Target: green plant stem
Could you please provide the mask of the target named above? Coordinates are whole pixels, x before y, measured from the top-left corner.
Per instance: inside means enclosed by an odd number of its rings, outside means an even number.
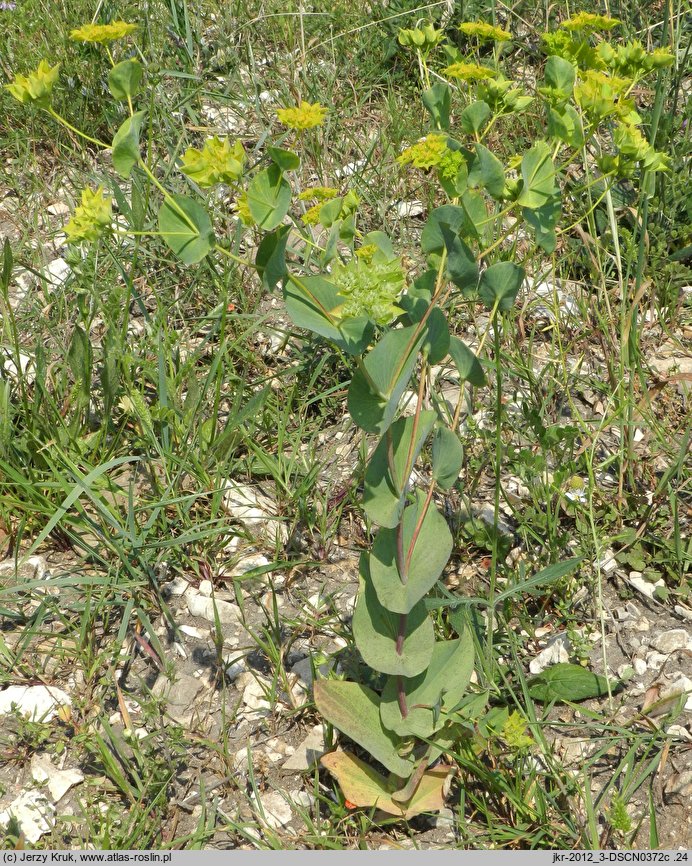
[[[178,204],[170,193],[166,189],[156,177],[144,160],[140,158],[138,164],[140,168],[163,196],[166,201],[171,207],[186,224],[191,231],[197,233],[198,229],[189,217]]]
[[[414,416],[411,443],[407,457],[404,477],[401,481],[401,490],[407,485],[412,470],[414,443],[416,439],[425,390],[426,372],[427,362],[424,358],[420,373],[416,407]],[[407,585],[411,555],[419,529],[417,528],[406,556],[404,556],[404,545],[403,534],[404,516],[403,512],[396,529],[396,552],[397,568],[402,585]],[[406,718],[408,714],[405,689],[403,677],[399,676],[397,680],[397,699],[402,718]],[[407,621],[407,614],[402,614],[400,618],[396,644],[396,651],[398,655],[403,655]],[[394,464],[391,433],[387,430],[388,442],[388,462],[392,479],[395,479]],[[431,485],[428,499],[426,503],[425,514],[434,485]]]
[[[487,649],[487,662],[490,670],[492,664],[493,654],[495,614],[495,602],[499,548],[499,516],[501,485],[502,451],[502,430],[501,426],[502,408],[502,376],[500,324],[498,315],[500,298],[494,304],[490,318],[493,328],[493,342],[495,359],[496,381],[495,422],[495,455],[494,469],[495,479],[493,525],[494,529],[493,537],[489,594]]]
[[[406,556],[405,565],[405,569],[407,576],[410,569],[411,558],[420,532],[431,502],[435,486],[433,481],[428,490],[421,514],[419,515]]]
[[[236,263],[242,265],[246,267],[254,267],[254,264],[237,256],[229,250],[224,247],[216,245],[214,249],[227,257],[227,258]]]
[[[404,680],[403,676],[399,675],[397,678],[397,699],[402,718],[408,717],[408,710]],[[400,614],[398,632],[396,642],[396,652],[400,657],[403,653],[404,644],[408,617],[408,614]]]
[[[397,701],[402,718],[406,718],[408,715],[408,710],[404,680],[403,676],[399,675],[397,678]]]
[[[51,107],[47,109],[47,110],[51,117],[78,136],[104,149],[110,149],[111,145],[94,138],[88,135],[72,125],[64,118],[60,115]]]

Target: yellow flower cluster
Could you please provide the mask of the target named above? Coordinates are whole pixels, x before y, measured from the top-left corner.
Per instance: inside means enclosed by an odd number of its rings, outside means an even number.
[[[500,733],[500,737],[504,740],[511,752],[519,752],[531,748],[535,743],[534,739],[528,734],[526,723],[520,713],[512,711],[506,720]]]
[[[619,20],[609,16],[585,12],[581,12],[572,16],[560,25],[561,28],[570,32],[577,31],[585,32],[608,31],[620,24]]]
[[[137,25],[121,21],[115,21],[108,24],[87,24],[71,31],[70,36],[71,40],[96,43],[103,45],[123,38],[137,31]]]
[[[454,182],[460,169],[465,162],[462,152],[459,150],[452,150],[448,148],[442,156],[437,164],[437,168],[440,176],[445,179]]]
[[[443,74],[450,78],[460,79],[466,81],[478,81],[491,79],[495,77],[495,72],[488,68],[477,64],[473,64],[462,62],[457,62],[448,66],[442,70]]]
[[[327,113],[328,109],[322,106],[318,103],[311,104],[302,100],[300,106],[280,109],[277,110],[277,116],[280,122],[291,129],[300,130],[304,130],[316,127],[322,124]]]
[[[361,247],[355,251],[355,255],[360,259],[369,264],[372,262],[374,255],[378,252],[378,247],[374,244],[368,244]]]
[[[235,202],[236,212],[242,223],[247,226],[251,226],[255,225],[255,221],[251,213],[248,200],[247,192],[243,191],[237,198]]]
[[[339,190],[327,187],[316,187],[306,190],[298,196],[300,200],[317,199],[317,203],[308,208],[302,216],[302,220],[307,224],[313,226],[320,224],[328,228],[339,219],[345,219],[355,213],[360,203],[360,198],[353,190],[349,190],[343,197],[338,199],[338,213],[335,204],[326,204],[335,200]]]
[[[44,108],[49,105],[53,87],[58,78],[59,64],[52,67],[43,59],[36,70],[32,72],[27,76],[17,75],[14,81],[4,87],[21,103],[35,102]]]
[[[466,35],[476,37],[480,42],[495,41],[505,42],[512,40],[512,34],[497,26],[482,22],[467,22],[461,24],[458,29]]]
[[[581,80],[574,88],[575,99],[584,112],[593,120],[599,121],[610,115],[616,114],[621,117],[627,115],[634,107],[632,101],[624,98],[624,94],[631,81],[615,76],[610,76],[598,70],[585,70],[581,75]]]
[[[319,202],[324,202],[333,199],[338,195],[338,191],[336,188],[326,187],[310,187],[301,192],[298,197],[299,200],[304,201],[315,199]]]
[[[440,165],[449,151],[446,134],[431,133],[413,145],[405,149],[397,159],[401,165],[410,164],[417,168],[428,169]]]
[[[320,220],[320,214],[322,207],[322,203],[317,203],[306,210],[306,212],[302,215],[302,219],[307,225],[314,226],[318,225]]]
[[[111,225],[112,207],[111,197],[104,190],[103,186],[99,186],[97,190],[84,189],[81,198],[81,203],[76,209],[71,219],[64,228],[68,241],[73,243],[83,241],[92,242],[98,239]]]
[[[228,139],[222,140],[215,136],[206,141],[201,150],[193,147],[188,148],[182,158],[181,171],[192,179],[202,188],[209,188],[219,183],[231,183],[237,180],[242,174],[246,156],[243,146],[239,139],[232,147]]]

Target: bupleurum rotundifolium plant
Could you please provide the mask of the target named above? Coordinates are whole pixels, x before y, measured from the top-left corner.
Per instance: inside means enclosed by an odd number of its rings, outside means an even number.
[[[416,52],[431,129],[398,157],[403,171],[426,171],[446,200],[431,212],[421,234],[421,273],[408,274],[390,238],[379,230],[363,235],[357,225],[359,199],[355,192],[325,185],[294,192],[301,157],[286,146],[294,135],[296,148],[324,122],[328,109],[306,101],[277,110],[277,118],[287,129],[280,146],[266,145],[250,171],[243,143],[215,137],[185,151],[178,166],[185,194],[164,188],[139,143],[147,123],[146,110],[134,110],[146,73],[139,59],[114,60],[115,42],[135,35],[136,26],[123,22],[83,26],[71,37],[103,45],[111,65],[108,81],[112,97],[126,104],[129,115],[108,144],[76,129],[52,109],[51,98],[60,70],[43,59],[36,70],[6,86],[21,103],[34,103],[90,143],[111,150],[113,168],[120,177],[154,185],[160,194],[156,235],[188,266],[216,254],[255,268],[268,291],[282,287],[287,309],[296,325],[322,337],[353,359],[355,369],[348,391],[348,409],[355,424],[372,437],[373,446],[364,477],[362,506],[376,530],[373,545],[360,556],[360,586],[352,622],[353,639],[366,665],[385,678],[380,688],[338,678],[317,681],[314,692],[319,713],[387,770],[386,776],[347,750],[326,755],[321,762],[338,778],[348,802],[405,817],[440,808],[448,766],[437,761],[472,730],[485,705],[484,694],[467,693],[475,662],[471,634],[460,624],[454,640],[439,640],[430,612],[439,604],[430,596],[449,560],[454,542],[435,495],[456,485],[464,458],[458,434],[459,406],[452,414],[438,396],[430,368],[451,358],[462,382],[481,387],[486,380],[482,361],[448,329],[448,314],[461,300],[486,306],[497,344],[504,314],[511,309],[527,274],[522,264],[539,251],[548,256],[556,250],[567,169],[581,165],[582,186],[570,189],[569,208],[576,213],[583,200],[592,211],[616,181],[666,169],[667,161],[644,136],[632,93],[641,78],[673,60],[665,51],[648,52],[638,43],[614,44],[604,38],[619,22],[606,16],[579,13],[542,38],[546,58],[542,82],[532,96],[503,75],[494,51],[513,40],[508,30],[470,21],[459,26],[470,48],[464,53],[431,24],[400,32],[400,44]],[[87,189],[65,229],[70,244],[108,243],[108,235],[128,231],[114,224],[106,177],[96,190]],[[239,226],[259,241],[254,263],[237,257],[215,233],[203,191],[222,183],[234,189]],[[531,146],[505,163],[493,152],[491,132],[529,111],[539,133]],[[511,717],[513,743],[531,744],[520,719]],[[412,414],[402,414],[402,398],[413,382],[417,396]],[[430,468],[427,483],[419,480],[422,454]],[[289,270],[285,253],[290,237],[293,259],[303,258]],[[572,561],[551,567],[557,577],[576,565]],[[516,244],[521,222],[533,241]]]

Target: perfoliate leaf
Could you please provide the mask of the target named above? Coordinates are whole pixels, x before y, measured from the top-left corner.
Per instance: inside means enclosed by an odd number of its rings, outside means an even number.
[[[430,268],[419,275],[409,287],[407,291],[398,301],[399,306],[406,311],[406,322],[419,323],[426,315],[435,291],[438,270]]]
[[[298,327],[305,328],[329,339],[336,339],[339,335],[338,326],[339,318],[336,312],[341,303],[337,287],[320,276],[309,276],[298,278],[290,274],[284,289],[284,296],[287,310],[293,321]]]
[[[247,200],[250,212],[257,225],[266,231],[270,231],[279,226],[288,211],[291,200],[291,187],[283,176],[282,170],[276,163],[272,163],[269,167],[258,173],[249,184],[247,194]]]
[[[548,58],[545,67],[544,75],[546,84],[551,88],[561,93],[567,100],[572,94],[576,78],[576,70],[574,65],[566,59],[554,55]]]
[[[448,561],[453,545],[452,537],[446,521],[431,500],[425,509],[426,497],[422,491],[418,491],[415,503],[405,507],[401,529],[382,528],[376,537],[369,560],[370,576],[379,601],[389,611],[405,614],[417,605],[441,575]]]
[[[492,310],[499,300],[498,310],[505,311],[511,309],[525,276],[525,270],[511,262],[498,262],[487,268],[481,276],[479,287],[479,295],[487,308]]]
[[[125,178],[129,177],[132,167],[140,160],[140,150],[139,139],[145,113],[141,111],[135,113],[122,124],[114,136],[112,144],[112,162],[116,171]]]
[[[284,295],[287,311],[296,325],[314,332],[334,342],[341,348],[353,354],[360,354],[369,343],[373,332],[373,327],[367,318],[363,317],[342,321],[338,312],[343,302],[336,286],[319,276],[298,277],[289,273],[284,288]]]
[[[375,246],[376,250],[373,254],[373,261],[381,261],[385,262],[390,261],[395,258],[396,254],[392,241],[386,233],[382,231],[377,230],[367,233],[362,240],[361,248]]]
[[[411,760],[400,757],[398,750],[401,744],[400,739],[390,731],[385,731],[381,723],[379,709],[380,699],[374,691],[358,683],[334,680],[330,681],[321,680],[314,683],[314,697],[318,710],[323,717],[349,738],[368,751],[371,756],[396,775],[405,778],[412,772],[413,764]]]
[[[427,319],[425,337],[421,350],[423,354],[427,357],[428,363],[434,365],[440,363],[447,355],[449,350],[450,336],[447,322],[447,318],[440,308],[434,307]]]
[[[365,662],[374,670],[393,675],[415,676],[427,668],[432,656],[434,641],[433,625],[422,602],[414,606],[407,615],[394,613],[385,609],[379,601],[373,586],[366,557],[361,557],[361,586],[352,621],[353,632],[356,644]],[[400,652],[397,639],[401,628],[403,636]]]
[[[531,697],[542,702],[556,701],[564,701],[577,702],[596,697],[602,697],[608,694],[608,682],[606,678],[598,675],[578,665],[566,663],[558,663],[548,668],[528,681],[528,690]],[[618,684],[611,686],[613,692]]]
[[[300,159],[298,155],[289,150],[281,148],[269,146],[267,149],[267,153],[272,162],[277,165],[282,172],[297,169],[300,165]]]
[[[129,97],[131,100],[138,93],[143,74],[143,66],[135,59],[129,59],[116,64],[111,70],[108,76],[109,89],[114,97],[119,100],[125,100]]]
[[[535,234],[536,243],[548,253],[553,253],[557,244],[557,237],[555,229],[561,213],[561,200],[557,195],[541,207],[533,210],[526,208],[521,210],[524,218]]]
[[[384,434],[394,419],[399,402],[407,386],[414,369],[420,347],[425,337],[425,330],[413,325],[402,329],[390,330],[364,358],[361,366],[353,376],[348,395],[348,409],[357,425],[368,432]]]
[[[436,642],[429,668],[417,677],[404,680],[405,700],[408,713],[406,717],[402,716],[398,695],[398,678],[392,677],[388,680],[382,694],[380,713],[383,726],[402,737],[413,736],[428,738],[446,723],[445,713],[458,705],[468,685],[473,671],[475,660],[473,641],[470,631],[465,630],[461,638],[457,640]]]
[[[584,137],[581,118],[579,114],[570,103],[557,107],[548,105],[547,114],[548,123],[547,128],[548,135],[564,142],[573,147],[581,147],[584,142]]]
[[[478,283],[478,267],[475,257],[467,244],[444,223],[440,223],[439,227],[442,234],[447,252],[446,269],[449,279],[461,290],[465,297],[469,297],[474,294]]]
[[[489,225],[487,208],[482,193],[470,190],[466,190],[461,197],[461,205],[466,218],[459,230],[459,234],[465,237],[478,239],[485,235]]]
[[[164,241],[177,256],[186,264],[192,264],[200,261],[209,253],[215,243],[213,231],[208,214],[200,203],[188,197],[172,193],[162,204],[158,216],[159,230]]]
[[[551,155],[551,149],[546,142],[540,141],[531,148],[522,158],[521,171],[523,182],[523,187],[517,201],[523,207],[534,209],[542,207],[554,198],[556,192],[555,179],[555,170]]]
[[[460,440],[455,432],[444,426],[440,426],[436,431],[433,441],[432,450],[432,476],[439,486],[444,490],[450,489],[457,481],[463,462],[463,448]]]
[[[331,228],[334,223],[338,220],[342,210],[343,204],[343,197],[337,197],[323,204],[320,209],[319,216],[319,221],[322,226],[326,228]]]
[[[505,185],[505,177],[503,165],[484,145],[476,144],[476,156],[472,163],[468,178],[469,187],[483,186],[492,198],[501,198]]]
[[[451,102],[451,93],[448,83],[441,81],[437,81],[432,87],[422,93],[422,100],[424,105],[429,112],[437,129],[445,131],[449,129]]]
[[[444,237],[440,225],[445,224],[453,234],[459,234],[466,221],[466,215],[463,209],[457,205],[442,205],[431,212],[421,234],[421,247],[424,253],[436,255],[441,254],[445,246]]]
[[[258,273],[262,280],[263,286],[269,291],[273,291],[276,287],[287,275],[285,252],[291,226],[281,226],[272,233],[266,234],[262,239],[257,250],[255,262]]]
[[[461,381],[469,381],[472,386],[483,387],[486,383],[486,378],[481,363],[475,355],[460,339],[455,336],[451,336],[450,340],[449,353],[456,365],[459,375]]]
[[[365,472],[363,500],[363,506],[369,518],[375,523],[384,527],[395,528],[404,510],[406,491],[411,470],[434,424],[436,417],[436,412],[423,410],[420,414],[414,435],[414,417],[401,418],[393,423],[372,454]]]
[[[479,133],[489,120],[492,113],[489,105],[483,101],[476,101],[462,111],[459,119],[461,128],[464,132],[470,135],[474,135]]]

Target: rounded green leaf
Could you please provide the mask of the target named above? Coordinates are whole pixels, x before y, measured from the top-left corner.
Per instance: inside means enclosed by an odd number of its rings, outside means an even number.
[[[380,718],[379,697],[374,691],[358,683],[335,680],[320,680],[314,684],[314,695],[317,708],[321,715],[336,728],[364,749],[391,772],[400,777],[406,777],[412,772],[412,762],[399,756],[398,749],[401,741],[390,731],[384,730]]]
[[[414,677],[426,669],[431,659],[434,645],[434,634],[432,622],[423,603],[417,604],[406,616],[389,611],[380,604],[370,579],[367,563],[363,557],[361,563],[361,586],[352,621],[353,632],[356,644],[366,664],[374,670],[388,674]],[[404,636],[401,652],[397,652],[397,638],[402,621]]]
[[[445,519],[430,501],[425,509],[426,497],[422,491],[418,491],[416,501],[404,509],[401,536],[399,528],[381,528],[376,537],[368,563],[370,574],[380,605],[395,613],[404,614],[412,610],[438,580],[448,562],[453,545],[452,535]],[[399,566],[400,559],[405,576],[401,572]]]
[[[523,182],[523,186],[517,202],[523,207],[534,209],[542,207],[554,198],[556,192],[555,179],[555,170],[552,159],[550,146],[545,141],[540,141],[529,150],[522,158],[521,171]]]
[[[449,85],[443,81],[436,81],[432,87],[424,91],[421,96],[424,105],[431,115],[435,128],[442,130],[448,130],[450,122],[451,98],[451,91]]]
[[[470,187],[483,186],[493,198],[501,198],[505,185],[505,177],[503,165],[484,145],[476,144],[476,156],[469,171],[468,182]]]
[[[536,243],[548,253],[552,253],[555,249],[557,242],[557,237],[555,229],[561,213],[561,203],[560,198],[556,196],[540,208],[533,209],[523,208],[522,213],[524,218],[535,234]]]
[[[574,64],[567,60],[558,56],[550,56],[546,62],[544,74],[546,84],[550,87],[558,91],[567,99],[572,95],[576,78],[576,70]]]
[[[172,193],[163,203],[158,214],[159,230],[164,241],[177,256],[186,264],[192,264],[200,261],[210,252],[215,242],[212,226],[206,210],[196,201],[188,197]]]
[[[472,386],[483,387],[486,383],[486,379],[484,371],[480,362],[473,352],[456,336],[451,336],[450,340],[449,353],[456,365],[461,381],[469,381]]]
[[[363,238],[361,246],[364,247],[374,245],[377,249],[373,256],[373,261],[388,261],[396,257],[396,253],[391,240],[387,234],[382,231],[376,230],[366,234]]]
[[[337,287],[318,275],[299,278],[289,273],[284,287],[284,295],[287,311],[296,325],[314,332],[332,341],[341,348],[352,354],[360,354],[370,342],[373,330],[372,324],[365,316],[341,321],[338,311],[343,303],[343,298],[339,296]]]
[[[116,64],[111,70],[108,76],[108,80],[109,88],[115,99],[122,100],[131,99],[138,93],[143,74],[143,68],[139,61],[135,59],[129,59]]]
[[[419,350],[425,335],[425,330],[413,325],[409,327],[388,331],[363,360],[362,364],[353,376],[348,394],[348,408],[353,419],[360,427],[368,432],[383,434],[393,422],[400,399],[408,384],[416,364]]]
[[[434,307],[429,315],[426,324],[426,330],[425,339],[422,348],[423,354],[427,356],[428,362],[433,365],[440,363],[448,354],[450,341],[450,336],[447,322],[447,318],[439,307]]]
[[[423,229],[421,236],[421,248],[425,254],[441,254],[445,247],[445,240],[439,224],[446,224],[453,234],[459,234],[466,221],[466,215],[463,209],[456,205],[442,205],[432,211]]]
[[[334,340],[339,338],[338,315],[334,312],[342,303],[337,287],[320,276],[295,277],[290,274],[284,289],[284,295],[287,311],[296,325],[314,332],[329,339]]]
[[[474,135],[480,132],[489,120],[492,113],[489,105],[483,101],[476,101],[462,111],[459,119],[461,128],[467,134]]]
[[[125,178],[129,177],[132,167],[140,161],[140,134],[145,112],[140,111],[135,113],[122,124],[114,136],[112,144],[112,162],[116,171]]]
[[[439,486],[444,490],[450,489],[457,481],[463,462],[463,448],[460,440],[455,432],[446,427],[442,426],[437,429],[433,440],[432,451],[432,475]]]
[[[429,737],[446,723],[444,712],[453,709],[461,699],[468,685],[474,668],[475,656],[472,636],[469,630],[465,630],[460,639],[435,643],[431,660],[428,669],[414,678],[405,680],[404,684],[408,714],[404,719],[401,713],[398,697],[398,678],[393,677],[388,680],[383,691],[380,706],[380,716],[383,727],[403,737],[410,736]]]
[[[393,423],[372,454],[365,472],[363,500],[363,506],[369,518],[378,525],[391,528],[396,527],[403,512],[410,473],[423,446],[433,427],[436,417],[436,412],[422,410],[416,426],[414,417],[401,418]]]
[[[469,247],[458,235],[454,233],[450,226],[440,222],[439,229],[442,234],[447,251],[446,270],[449,279],[461,290],[465,297],[469,297],[475,293],[478,281],[478,266],[474,255]]]
[[[570,103],[557,107],[548,105],[547,114],[548,121],[547,130],[549,135],[574,147],[581,147],[584,142],[584,136],[581,117],[577,111]]]
[[[274,232],[266,234],[260,243],[256,253],[255,262],[258,274],[261,278],[264,287],[269,291],[273,291],[276,287],[287,275],[285,252],[290,230],[290,226],[279,226]]]
[[[383,433],[387,430],[393,419],[396,407],[391,411],[388,406],[388,401],[375,392],[370,383],[361,370],[356,370],[350,384],[348,394],[348,409],[355,423],[362,429],[368,432]]]
[[[267,149],[267,153],[271,160],[278,166],[281,171],[296,170],[300,165],[300,159],[298,155],[289,150],[281,148],[269,146]]]
[[[341,213],[343,205],[343,198],[339,197],[330,200],[323,204],[319,212],[319,221],[322,226],[326,228],[331,228],[338,219]]]
[[[249,185],[247,195],[248,205],[252,216],[259,227],[267,231],[273,230],[280,224],[287,213],[291,202],[291,187],[283,176],[282,170],[275,162],[267,168],[261,171],[255,176]]]
[[[511,309],[525,276],[525,270],[511,262],[498,262],[487,268],[481,276],[479,287],[479,295],[487,308],[492,310],[499,300],[498,310],[505,311]]]
[[[477,239],[482,237],[486,234],[489,225],[487,208],[483,195],[477,191],[468,190],[462,195],[461,203],[466,219],[459,231],[462,236]]]

